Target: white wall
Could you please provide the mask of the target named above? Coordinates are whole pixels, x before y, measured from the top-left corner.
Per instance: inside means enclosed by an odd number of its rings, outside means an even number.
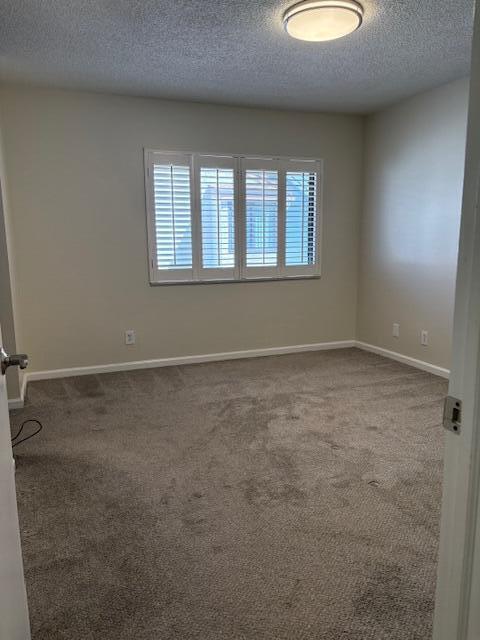
[[[22,349],[30,353],[32,371],[175,356],[352,339],[355,335],[357,292],[358,240],[362,185],[363,121],[361,117],[284,112],[181,103],[156,100],[5,86],[0,89],[0,120],[3,127],[15,254],[21,257],[16,264],[19,327],[22,337]],[[316,156],[325,160],[323,276],[320,280],[287,282],[194,285],[151,287],[148,282],[143,163],[142,148],[172,149],[285,155]],[[129,327],[137,330],[137,345],[125,347],[123,331]]]
[[[452,327],[465,152],[468,97],[468,80],[461,80],[415,97],[368,118],[366,132],[365,171],[365,195],[361,237],[358,320],[358,337],[362,341],[443,367],[450,368]],[[420,346],[420,333],[423,328],[429,331],[429,347]],[[392,337],[393,322],[400,322],[400,339]]]

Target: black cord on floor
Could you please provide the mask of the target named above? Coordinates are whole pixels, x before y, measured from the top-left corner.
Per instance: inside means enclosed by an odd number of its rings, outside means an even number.
[[[11,440],[12,444],[12,448],[13,448],[22,443],[28,440],[38,434],[43,429],[43,425],[39,420],[35,419],[28,419],[23,422],[20,427],[17,433]],[[37,425],[37,429],[29,435],[19,440],[18,439],[22,433],[25,425],[29,423],[33,423]]]

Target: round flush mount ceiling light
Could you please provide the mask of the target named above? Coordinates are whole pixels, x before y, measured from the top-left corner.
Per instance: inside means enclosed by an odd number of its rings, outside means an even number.
[[[333,40],[347,35],[359,28],[362,23],[364,11],[362,6],[354,0],[305,0],[290,7],[283,16],[284,27],[289,35],[295,38],[307,41],[317,42]]]

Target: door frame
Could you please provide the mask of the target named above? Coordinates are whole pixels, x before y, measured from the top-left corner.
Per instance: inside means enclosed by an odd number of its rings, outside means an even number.
[[[0,373],[0,589],[1,593],[0,602],[0,636],[6,640],[30,640],[30,631],[27,598],[24,575],[16,496],[14,460],[12,450],[6,386],[6,376]],[[2,335],[0,326],[0,347],[2,344]]]
[[[443,495],[438,573],[433,640],[478,640],[480,636],[480,385],[480,2],[477,0],[473,45],[465,174],[455,307],[452,366],[448,394],[462,401],[461,431],[458,435],[446,430]]]

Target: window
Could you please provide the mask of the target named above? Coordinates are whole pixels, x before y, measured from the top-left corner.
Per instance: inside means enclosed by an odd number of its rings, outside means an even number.
[[[200,264],[197,273],[197,280],[235,280],[237,275],[236,262],[236,245],[235,215],[236,209],[235,164],[234,158],[209,156],[195,156],[194,161],[196,178],[195,183],[198,187],[199,216],[200,222],[198,247],[199,259]]]
[[[145,160],[150,270],[151,283],[234,281],[318,276],[320,272],[319,257],[319,204],[321,200],[321,162],[313,160],[232,156],[145,151]]]
[[[315,265],[316,255],[316,174],[309,171],[286,171],[286,228],[285,251],[285,266]]]

